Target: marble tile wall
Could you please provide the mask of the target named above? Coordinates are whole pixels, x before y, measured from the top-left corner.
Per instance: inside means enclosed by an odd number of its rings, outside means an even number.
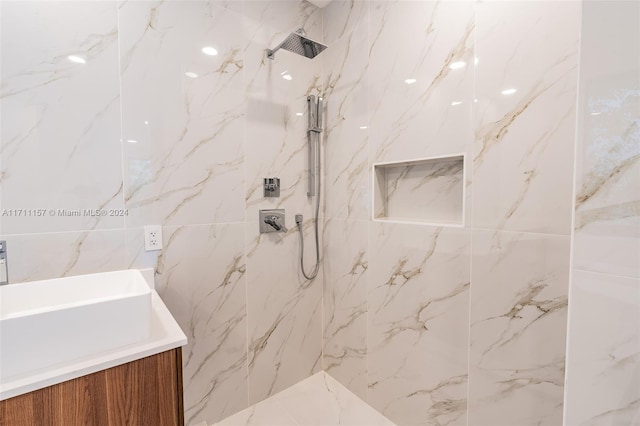
[[[566,424],[611,424],[638,420],[638,388],[633,386],[640,344],[637,329],[615,334],[622,324],[637,322],[640,243],[637,55],[626,34],[637,29],[637,4],[629,2],[604,10],[601,2],[490,2],[336,1],[321,11],[303,0],[174,2],[109,0],[88,2],[0,2],[1,113],[0,235],[8,242],[13,282],[132,267],[156,267],[159,292],[190,338],[185,354],[185,406],[188,423],[215,422],[323,369],[397,424],[556,425],[562,421],[571,226],[580,18],[584,11],[578,134],[571,322],[565,414]],[[463,228],[373,222],[371,164],[465,153],[465,207]],[[306,196],[305,97],[320,94],[326,99],[322,241],[325,257],[319,278],[309,283],[299,272],[293,214],[303,213],[306,247],[312,247],[312,204]],[[263,52],[300,26],[330,49],[311,61],[281,50],[271,62]],[[286,208],[288,234],[258,235],[257,209]],[[165,249],[161,252],[143,251],[143,225],[163,224]],[[282,178],[281,198],[264,200],[260,186],[263,176]],[[608,40],[587,39],[605,11],[611,12]],[[64,214],[76,209],[124,209],[128,214],[99,216]],[[603,54],[617,71],[605,76],[596,73]],[[595,324],[591,313],[610,314],[605,322]],[[218,56],[202,55],[205,44],[217,48]],[[313,250],[307,249],[305,263],[313,264]],[[587,389],[606,389],[606,397]]]
[[[325,285],[323,291],[323,369],[346,386],[359,397],[366,400],[367,392],[367,287],[369,270],[368,225],[366,221],[354,221],[342,219],[328,218],[325,224],[325,258],[324,269]]]
[[[570,298],[570,325],[568,333],[568,363],[567,368],[564,424],[568,426],[581,425],[632,425],[640,422],[640,372],[638,368],[640,361],[640,334],[637,327],[640,322],[640,287],[638,279],[578,270],[573,270]]]
[[[376,223],[371,221],[371,167],[376,162],[399,161],[472,151],[472,141],[473,66],[449,67],[454,62],[473,63],[474,3],[398,2],[369,2],[349,1],[333,3],[324,10],[325,41],[335,40],[323,56],[327,105],[326,164],[326,204],[324,318],[324,369],[397,424],[466,424],[468,314],[470,271],[471,233],[467,230],[416,225]],[[411,85],[404,83],[409,77],[417,80]],[[424,368],[425,362],[435,368]]]
[[[470,234],[468,230],[453,228],[420,227],[397,224],[373,223],[370,227],[370,267],[367,297],[368,301],[368,402],[390,419],[399,424],[466,424],[467,359],[470,271]]]
[[[326,194],[324,366],[328,373],[362,396],[374,407],[397,424],[502,425],[560,425],[562,418],[573,179],[573,159],[581,8],[578,2],[475,2],[347,1],[330,4],[324,11],[325,40],[332,40],[324,58],[328,121],[326,140]],[[377,162],[404,161],[465,153],[465,207],[463,228],[372,221],[371,166]],[[500,93],[514,87],[515,93]]]
[[[133,2],[120,3],[119,10],[122,93],[122,123],[125,202],[129,212],[127,226],[138,227],[151,223],[160,223],[164,225],[239,222],[244,221],[244,203],[242,192],[244,187],[243,94],[242,15],[217,6],[214,2]],[[219,53],[215,56],[204,55],[201,50],[203,46],[214,46]],[[186,72],[196,73],[197,78],[187,77]]]
[[[581,9],[579,2],[478,2],[476,25],[476,80],[475,137],[472,182],[473,189],[472,214],[473,238],[470,318],[471,334],[469,352],[469,425],[556,425],[562,423],[562,415],[572,207],[573,161]]]
[[[166,244],[157,261],[157,288],[167,306],[187,336],[189,343],[183,350],[183,371],[185,402],[185,421],[186,425],[195,424],[203,420],[223,418],[247,407],[248,403],[247,382],[247,335],[246,279],[247,269],[244,238],[245,228],[243,223],[167,226],[163,228]]]
[[[9,210],[18,209],[37,210],[28,214],[5,214],[2,218],[2,234],[25,234],[124,228],[124,216],[77,216],[58,214],[57,210],[94,209],[120,209],[124,207],[120,134],[120,118],[121,114],[118,61],[118,39],[117,4],[113,1],[52,3],[54,2],[2,2],[1,66],[2,82],[1,106],[2,110],[2,207]],[[85,63],[71,63],[69,55]]]
[[[314,39],[323,39],[322,11],[302,0],[251,1],[106,1],[39,2],[1,1],[1,154],[0,207],[5,211],[28,209],[38,212],[5,214],[0,219],[0,235],[8,241],[11,282],[128,268],[156,268],[158,291],[190,340],[183,352],[186,424],[214,423],[322,369],[322,273],[310,283],[298,271],[298,237],[293,214],[303,213],[308,269],[313,264],[312,221],[313,206],[307,197],[305,122],[306,95],[321,93],[321,59],[311,61],[281,50],[273,62],[265,58],[264,50],[277,44],[291,31],[303,27]],[[264,208],[286,208],[289,233],[264,236],[258,234],[257,210]],[[144,252],[143,225],[162,224],[164,249],[159,252]],[[281,198],[263,199],[261,185],[263,177],[281,177]],[[126,215],[86,216],[82,209],[125,209]],[[202,47],[215,47],[217,56],[204,55]],[[63,215],[58,209],[82,213]]]
[[[575,111],[578,59],[580,6],[578,2],[484,2],[478,4],[476,54],[478,61],[475,80],[476,106],[474,114],[475,136],[473,175],[473,226],[479,228],[569,235],[571,228],[572,163],[575,134]]]
[[[469,378],[469,425],[529,425],[534,424],[557,425],[562,424],[562,409],[565,354],[565,332],[567,316],[567,290],[569,279],[569,248],[570,240],[569,236],[474,230],[472,252]]]
[[[636,2],[603,2],[589,1],[583,4],[580,89],[578,105],[578,141],[576,153],[575,212],[573,240],[573,269],[569,308],[570,313],[567,352],[568,360],[565,414],[565,425],[611,425],[636,424],[640,422],[640,286],[640,7]]]

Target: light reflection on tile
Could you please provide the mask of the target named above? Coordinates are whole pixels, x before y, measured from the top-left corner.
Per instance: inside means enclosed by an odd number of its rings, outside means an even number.
[[[565,399],[565,424],[590,426],[640,424],[640,262],[640,137],[638,115],[640,108],[640,3],[616,1],[612,2],[584,2],[582,10],[581,66],[578,131],[578,144],[576,152],[576,186],[573,270],[569,308],[568,356]]]
[[[475,140],[473,171],[473,227],[570,235],[571,229],[572,168],[575,136],[575,107],[577,91],[580,6],[579,2],[487,2],[478,4],[476,21],[477,27],[476,54],[479,59],[475,79],[475,90],[478,101],[475,105]],[[505,97],[501,92],[507,88],[517,88],[516,92]],[[544,44],[540,40],[554,40]]]
[[[93,1],[89,2],[2,2],[1,29],[2,88],[0,95],[2,114],[1,138],[2,162],[2,207],[6,209],[43,209],[43,216],[22,215],[2,217],[2,233],[34,233],[87,230],[124,227],[124,218],[116,216],[90,216],[83,213],[84,209],[121,209],[124,203],[121,165],[120,120],[120,95],[118,65],[118,27],[116,2]],[[64,215],[57,210],[78,210],[80,214]],[[71,62],[70,55],[78,62]]]
[[[574,266],[578,269],[640,278],[640,181],[640,32],[638,28],[639,4],[632,2],[609,2],[605,4],[588,2],[583,9],[583,36],[582,40],[581,95],[579,104],[578,141],[576,164],[576,201]],[[614,54],[611,45],[623,50],[626,54]],[[602,22],[612,23],[603,27]],[[602,63],[608,66],[603,70]]]
[[[127,2],[120,5],[119,16],[121,26],[123,126],[126,204],[131,213],[127,224],[138,226],[153,223],[168,225],[242,221],[244,217],[243,180],[243,86],[242,17],[236,13],[206,1],[193,2]],[[219,55],[211,56],[202,53],[202,47],[214,45]],[[184,73],[196,73],[198,78],[187,78]]]
[[[470,65],[473,61],[475,32],[474,23],[475,4],[471,2],[396,2],[374,1],[370,3],[369,72],[370,148],[372,160],[376,162],[409,160],[469,151],[473,132],[471,119],[474,67],[468,66],[455,70],[450,68],[451,63],[463,61]],[[451,106],[452,101],[463,101],[461,105]],[[406,79],[416,79],[415,83],[408,85]]]

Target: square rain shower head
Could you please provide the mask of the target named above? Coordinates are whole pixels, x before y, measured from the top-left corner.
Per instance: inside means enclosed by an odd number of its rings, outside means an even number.
[[[274,55],[277,50],[282,49],[287,50],[302,56],[309,58],[313,58],[327,48],[327,46],[321,43],[314,41],[306,36],[304,30],[300,29],[292,33],[274,49],[267,49],[267,57],[270,59],[274,59]]]

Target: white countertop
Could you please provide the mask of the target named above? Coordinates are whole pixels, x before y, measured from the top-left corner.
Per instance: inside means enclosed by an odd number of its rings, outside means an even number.
[[[66,381],[93,373],[183,346],[187,343],[187,338],[180,328],[155,290],[152,290],[152,305],[151,336],[146,340],[133,344],[121,347],[95,355],[81,358],[71,362],[27,374],[12,377],[0,384],[0,401],[16,396]],[[141,271],[153,289],[153,272],[149,281],[148,271]]]

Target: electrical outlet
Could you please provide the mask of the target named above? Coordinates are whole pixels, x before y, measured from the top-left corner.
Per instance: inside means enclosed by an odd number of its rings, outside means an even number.
[[[159,250],[163,248],[162,237],[162,227],[159,225],[150,225],[144,227],[145,241],[145,250],[150,251]]]

